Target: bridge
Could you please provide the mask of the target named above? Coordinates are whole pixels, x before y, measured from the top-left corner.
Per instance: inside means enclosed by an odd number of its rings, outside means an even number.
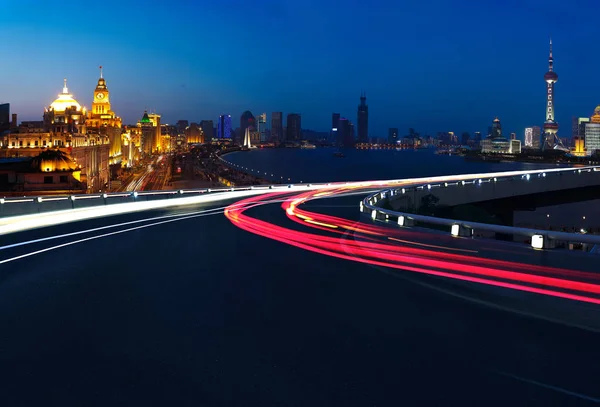
[[[595,166],[575,173],[573,169],[521,172],[482,174],[381,181],[284,185],[108,194],[5,198],[0,201],[0,320],[2,369],[6,403],[24,405],[89,400],[105,404],[146,399],[173,404],[194,398],[209,404],[276,404],[289,399],[301,404],[355,405],[457,400],[469,404],[508,405],[517,394],[543,403],[566,404],[600,399],[597,383],[600,367],[591,364],[580,375],[582,355],[588,360],[599,358],[598,341],[600,289],[596,254],[551,248],[548,242],[573,241],[593,244],[595,236],[528,230],[417,215],[391,207],[390,199],[405,195],[496,188],[513,183],[531,184],[555,176],[581,177],[592,185],[600,175]],[[540,246],[476,237],[480,229],[528,237],[543,236]],[[476,391],[465,391],[449,384],[448,376],[469,383]],[[109,378],[115,391],[95,391],[102,378]],[[68,383],[69,395],[58,391]]]

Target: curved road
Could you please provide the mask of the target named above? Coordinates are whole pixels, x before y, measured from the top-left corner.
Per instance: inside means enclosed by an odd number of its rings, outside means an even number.
[[[136,405],[140,404],[212,406],[269,405],[302,406],[492,405],[583,405],[600,403],[598,332],[598,280],[590,257],[572,252],[541,252],[502,242],[468,240],[359,221],[358,202],[367,190],[349,185],[302,192],[281,190],[235,200],[199,203],[85,220],[0,236],[0,365],[3,405]]]

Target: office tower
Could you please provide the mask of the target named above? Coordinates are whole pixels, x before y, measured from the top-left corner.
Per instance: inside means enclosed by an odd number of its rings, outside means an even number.
[[[388,143],[391,144],[397,144],[398,140],[398,128],[389,128],[388,133]]]
[[[502,129],[500,121],[498,117],[496,117],[493,122],[492,124],[490,136],[491,138],[495,138],[502,137]]]
[[[346,148],[350,148],[354,147],[356,142],[354,135],[354,125],[348,120],[344,118],[340,118],[339,122],[338,133],[338,142],[337,144]]]
[[[360,99],[360,104],[358,107],[357,115],[358,137],[358,143],[368,143],[368,107],[366,103],[366,94],[362,93]]]
[[[232,138],[231,115],[220,115],[217,127],[217,138],[222,139],[230,139]]]
[[[8,103],[3,103],[5,104],[0,104],[0,132],[7,130],[10,128],[10,104]]]
[[[544,135],[544,140],[543,149],[552,149],[556,143],[557,134],[559,127],[558,123],[555,121],[554,92],[554,85],[558,79],[558,75],[553,70],[552,40],[550,38],[549,58],[548,62],[549,66],[548,72],[543,76],[546,83],[546,114],[545,121],[543,125]]]
[[[541,149],[542,143],[541,137],[542,135],[540,126],[533,126],[532,129],[532,148],[537,149]]]
[[[481,132],[475,132],[474,135],[474,139],[475,143],[479,143],[481,141],[482,137]]]
[[[512,132],[510,135],[510,140],[516,140],[516,133]]]
[[[210,143],[215,136],[213,132],[214,127],[213,122],[212,120],[202,120],[200,123],[200,128],[204,134],[204,142],[206,142]]]
[[[178,134],[183,134],[185,130],[189,125],[189,124],[188,120],[178,120],[176,124],[176,126]]]
[[[461,135],[461,143],[462,145],[466,145],[469,144],[470,138],[470,134],[467,132],[463,132]]]
[[[272,112],[271,129],[271,138],[276,141],[280,142],[284,141],[283,132],[283,117],[282,112]]]
[[[240,118],[240,130],[239,135],[240,139],[235,141],[236,144],[240,144],[241,140],[241,137],[245,136],[246,132],[246,129],[250,129],[250,132],[254,132],[256,129],[256,119],[250,111],[245,111]],[[238,136],[236,133],[236,139]]]
[[[597,153],[600,149],[600,105],[595,110],[593,116],[591,117],[589,122],[583,124],[585,131],[584,129],[585,148],[588,154],[592,154]]]
[[[338,137],[340,114],[338,113],[333,113],[332,116],[332,123],[330,135],[330,140],[335,143],[339,142],[338,141]]]
[[[287,115],[287,123],[286,121],[287,130],[286,139],[289,141],[300,141],[302,136],[301,125],[301,118],[300,114],[291,113]]]
[[[532,148],[533,146],[533,128],[529,127],[525,129],[524,142],[524,146],[527,148]]]

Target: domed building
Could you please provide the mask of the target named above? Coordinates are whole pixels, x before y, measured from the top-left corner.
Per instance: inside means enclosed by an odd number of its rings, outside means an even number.
[[[4,175],[5,182],[0,183],[0,190],[5,195],[15,195],[19,196],[31,194],[60,194],[78,192],[85,192],[86,188],[85,180],[81,173],[79,165],[64,152],[57,148],[49,149],[30,159],[14,159],[14,161],[0,164],[0,174]]]
[[[484,153],[509,154],[517,154],[521,153],[521,144],[520,140],[510,140],[502,136],[502,129],[501,122],[497,116],[493,121],[490,135],[481,141],[481,152]]]
[[[50,132],[58,135],[63,134],[86,134],[85,122],[86,116],[86,110],[73,96],[68,90],[67,81],[65,77],[62,93],[59,94],[57,99],[46,108],[43,115],[44,125]],[[60,138],[58,145],[62,147],[67,147],[72,146],[70,138]]]

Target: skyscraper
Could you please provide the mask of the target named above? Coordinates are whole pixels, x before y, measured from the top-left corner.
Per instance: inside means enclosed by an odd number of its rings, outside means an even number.
[[[210,143],[215,136],[213,132],[214,127],[213,125],[213,121],[211,120],[202,120],[200,123],[200,128],[204,134],[204,142],[206,142]]]
[[[3,103],[5,104],[0,104],[0,132],[7,130],[10,128],[10,104],[8,103]]]
[[[284,141],[283,134],[283,119],[282,112],[272,112],[271,131],[271,138],[276,141],[280,142]]]
[[[338,139],[337,144],[346,148],[351,148],[355,146],[354,125],[348,120],[344,118],[340,118],[339,122],[338,133]]]
[[[240,119],[240,133],[239,131],[240,138],[245,136],[246,132],[246,129],[250,129],[250,132],[254,132],[256,129],[256,119],[250,111],[245,111],[242,115]],[[236,144],[242,143],[242,140],[235,140]]]
[[[558,79],[558,75],[553,70],[553,62],[552,41],[550,38],[549,58],[548,62],[549,66],[548,72],[543,76],[546,83],[546,115],[543,127],[544,133],[544,140],[543,149],[550,149],[554,147],[559,126],[555,119],[554,96],[554,85]]]
[[[532,148],[533,146],[533,128],[529,127],[527,128],[525,128],[524,145],[527,148]]]
[[[330,135],[330,141],[334,143],[338,143],[338,130],[339,126],[340,114],[338,113],[333,113],[332,116],[332,125]]]
[[[287,132],[286,139],[289,141],[297,141],[301,140],[302,136],[301,125],[301,118],[300,114],[291,113],[287,115],[287,122],[286,124],[287,128]]]
[[[231,115],[220,115],[217,127],[217,138],[222,139],[231,139],[232,135],[231,120]]]
[[[388,133],[388,143],[391,144],[397,144],[398,140],[398,128],[389,128]]]
[[[533,126],[532,129],[532,148],[540,150],[541,146],[541,130],[540,126]]]
[[[369,141],[368,130],[368,107],[366,103],[366,94],[362,93],[360,99],[360,104],[358,107],[357,115],[358,137],[358,143],[366,143]]]

